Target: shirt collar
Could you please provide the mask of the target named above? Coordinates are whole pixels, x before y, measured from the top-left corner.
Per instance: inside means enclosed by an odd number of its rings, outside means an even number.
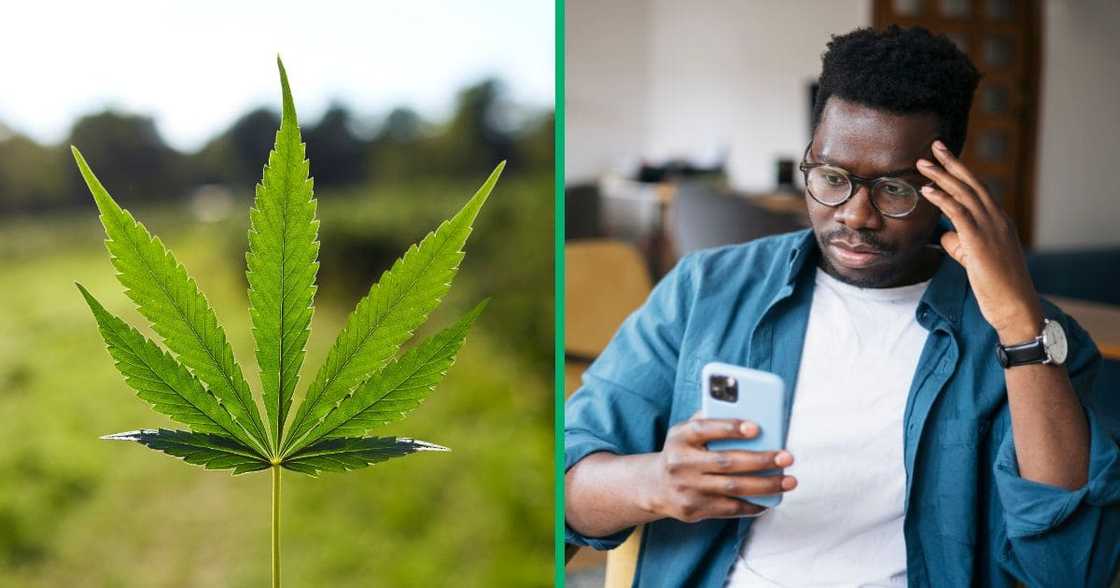
[[[925,322],[923,312],[924,308],[928,308],[938,315],[956,331],[960,329],[963,305],[970,288],[964,268],[958,263],[943,253],[941,262],[919,304],[918,315],[920,321]],[[789,254],[785,284],[792,288],[799,282],[798,278],[806,271],[815,270],[819,247],[812,228],[803,230],[796,238]],[[938,225],[938,234],[953,227],[943,217]]]
[[[815,254],[820,251],[812,228],[803,230],[795,238],[794,244],[789,253],[787,272],[784,283],[788,286],[794,286],[806,266],[816,264],[806,264],[809,259],[815,259]]]

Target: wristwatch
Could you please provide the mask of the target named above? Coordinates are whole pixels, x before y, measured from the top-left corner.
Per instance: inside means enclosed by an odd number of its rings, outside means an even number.
[[[1044,323],[1041,335],[1030,341],[1008,346],[997,344],[996,354],[1000,364],[1004,368],[1037,363],[1046,364],[1062,365],[1066,359],[1068,350],[1067,340],[1063,328],[1058,322],[1043,318]]]

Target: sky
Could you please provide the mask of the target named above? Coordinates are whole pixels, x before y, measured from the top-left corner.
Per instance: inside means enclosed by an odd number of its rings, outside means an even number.
[[[383,114],[396,105],[407,105],[434,119],[448,115],[458,89],[491,75],[504,80],[511,100],[531,107],[552,108],[554,92],[554,4],[552,0],[264,1],[255,0],[174,2],[125,0],[102,2],[42,1],[13,3],[5,8],[0,41],[0,124],[42,143],[62,142],[77,117],[109,108],[152,116],[166,142],[181,150],[195,150],[250,109],[263,105],[279,110],[279,86],[275,55],[283,57],[301,124],[314,123],[333,100],[349,106],[359,115]]]

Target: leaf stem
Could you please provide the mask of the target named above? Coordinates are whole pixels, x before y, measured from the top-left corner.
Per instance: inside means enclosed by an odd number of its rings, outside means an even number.
[[[279,464],[273,464],[272,469],[272,478],[273,482],[272,489],[272,588],[280,588],[280,500],[281,478],[281,468]]]

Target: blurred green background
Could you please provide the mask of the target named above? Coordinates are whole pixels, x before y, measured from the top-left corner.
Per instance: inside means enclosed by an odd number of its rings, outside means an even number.
[[[395,257],[462,206],[500,159],[510,163],[476,224],[457,283],[428,328],[440,328],[485,295],[494,298],[444,382],[410,418],[378,433],[408,435],[452,447],[451,454],[419,454],[355,472],[311,478],[285,471],[282,534],[284,582],[291,586],[544,586],[552,580],[552,319],[553,113],[524,109],[506,99],[502,82],[487,78],[460,90],[451,115],[434,121],[404,106],[380,114],[374,133],[356,133],[353,112],[338,104],[303,129],[320,208],[321,269],[312,332],[296,403],[354,304]],[[238,476],[204,470],[134,444],[97,440],[99,435],[172,424],[134,396],[117,372],[73,283],[79,280],[110,309],[150,333],[115,280],[91,199],[74,168],[66,146],[76,144],[116,199],[163,239],[194,276],[224,325],[247,378],[260,395],[248,317],[244,261],[248,207],[279,121],[275,109],[249,111],[194,152],[181,152],[164,143],[152,118],[111,109],[77,119],[65,142],[46,146],[13,131],[0,133],[0,501],[0,586],[263,586],[269,581],[269,473]]]

